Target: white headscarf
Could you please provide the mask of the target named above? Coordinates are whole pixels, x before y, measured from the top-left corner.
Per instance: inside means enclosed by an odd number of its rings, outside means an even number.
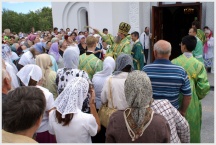
[[[62,118],[65,118],[65,115],[72,113],[77,113],[81,111],[83,104],[84,100],[86,99],[89,87],[89,84],[87,80],[81,77],[75,77],[69,82],[65,88],[57,98],[55,101],[55,106],[58,112],[62,114]]]
[[[93,77],[92,82],[94,85],[96,96],[96,107],[98,110],[101,106],[101,93],[105,82],[107,78],[111,75],[115,68],[115,61],[112,57],[108,56],[109,57],[106,57],[103,63],[103,70],[99,72],[96,73]],[[100,101],[97,101],[98,100]]]
[[[40,67],[34,64],[27,64],[29,65],[25,65],[17,74],[17,75],[25,86],[28,86],[30,79],[30,78],[38,82],[42,77],[42,71]]]
[[[24,53],[21,57],[19,61],[19,65],[20,64],[24,66],[28,64],[35,64],[35,59],[30,51],[28,51]]]
[[[80,51],[78,45],[76,44],[72,45],[71,45],[66,48],[66,51],[69,47],[70,48],[74,49],[77,53],[79,55],[80,55]]]
[[[100,77],[107,77],[111,75],[115,68],[115,61],[112,57],[108,56],[109,57],[106,57],[103,63],[103,70],[99,72],[98,72],[93,76],[97,77],[95,76]]]
[[[79,55],[76,50],[72,47],[69,47],[64,51],[63,55],[64,67],[67,68],[78,69],[79,61]]]

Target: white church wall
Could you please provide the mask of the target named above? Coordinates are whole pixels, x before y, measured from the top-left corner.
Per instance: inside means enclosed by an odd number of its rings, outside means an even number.
[[[201,26],[201,30],[205,25],[206,23],[206,11],[207,3],[206,2],[202,2],[202,18],[200,26]]]
[[[214,33],[214,2],[208,2],[206,5],[206,9],[209,11],[206,11],[206,16],[205,14],[206,21],[205,25],[208,26]]]
[[[89,2],[89,24],[91,27],[99,29],[101,31],[104,29],[102,28],[107,28],[110,34],[111,33],[112,35],[113,31],[113,27],[112,10],[112,3],[110,2]],[[92,31],[90,28],[90,32]]]
[[[151,3],[149,2],[142,2],[141,7],[142,5],[141,11],[142,9],[142,13],[143,13],[141,18],[139,19],[141,19],[140,32],[141,33],[144,31],[145,27],[151,27],[151,16],[150,18],[151,14]]]
[[[52,9],[53,23],[53,27],[63,28],[62,22],[63,20],[62,15],[65,9],[65,7],[67,4],[67,2],[51,2]]]
[[[113,24],[112,22],[113,28],[113,33],[111,33],[115,36],[116,36],[118,31],[119,25],[122,21],[123,22],[129,23],[129,2],[112,2],[112,8]]]
[[[65,11],[63,15],[65,16],[63,17],[67,17],[66,18],[64,22],[64,26],[65,28],[68,27],[73,31],[74,28],[76,28],[80,31],[83,31],[84,29],[84,24],[85,26],[87,22],[86,21],[86,16],[85,11],[88,11],[89,9],[89,3],[87,2],[78,2],[74,3],[70,3],[68,7],[68,10]]]
[[[131,33],[135,31],[138,31],[139,33],[140,25],[140,18],[141,16],[140,11],[139,2],[129,2],[129,24],[131,25],[131,29],[130,29],[129,33]]]

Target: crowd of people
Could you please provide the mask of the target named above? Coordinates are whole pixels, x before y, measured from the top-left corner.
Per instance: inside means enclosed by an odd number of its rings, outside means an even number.
[[[153,52],[155,61],[147,65],[149,45],[149,41],[143,42],[138,38],[140,37],[144,40],[152,38],[147,26],[141,35],[136,31],[129,34],[131,26],[125,22],[121,22],[119,26],[118,33],[116,37],[108,33],[108,29],[104,28],[102,32],[92,27],[93,33],[89,33],[89,31],[79,32],[75,28],[72,32],[69,27],[64,31],[55,27],[52,31],[24,33],[12,34],[9,29],[4,30],[2,37],[2,142],[13,143],[105,143],[200,143],[202,118],[202,106],[200,101],[209,93],[210,87],[207,76],[207,73],[212,66],[213,60],[214,39],[211,32],[207,26],[204,31],[199,29],[197,22],[193,22],[188,35],[182,38],[181,45],[182,55],[170,61],[170,57],[172,48],[170,43],[164,40],[160,40],[155,43],[153,47]],[[104,106],[116,110],[107,119],[109,123],[105,126],[101,119],[104,114],[99,113]]]

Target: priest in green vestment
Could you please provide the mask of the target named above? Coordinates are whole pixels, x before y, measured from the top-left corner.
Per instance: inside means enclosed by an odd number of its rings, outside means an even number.
[[[189,35],[194,36],[196,37],[197,41],[196,47],[195,48],[192,52],[193,56],[198,60],[204,64],[203,53],[203,44],[201,40],[197,37],[197,29],[192,27],[191,29],[190,27],[189,34]]]
[[[102,71],[103,67],[103,62],[94,55],[94,49],[95,51],[97,41],[95,37],[93,36],[88,36],[86,40],[87,48],[87,52],[81,55],[80,54],[79,63],[79,69],[82,70],[86,71],[87,72],[90,79],[91,81],[93,77],[93,75],[97,72]]]
[[[131,38],[134,43],[133,46],[131,54],[132,54],[133,58],[134,70],[142,70],[142,69],[144,66],[144,56],[143,49],[142,45],[139,40],[139,34],[136,30],[135,32],[131,33]]]
[[[124,22],[121,22],[119,26],[118,32],[118,36],[116,36],[115,40],[112,35],[107,35],[98,31],[97,29],[92,29],[96,32],[94,33],[98,33],[106,43],[112,46],[107,50],[106,55],[106,56],[110,56],[114,58],[116,61],[116,59],[122,52],[126,54],[131,54],[130,38],[131,38],[129,34],[128,36],[128,32],[130,31],[131,26],[128,24]]]
[[[204,34],[203,30],[199,29],[200,27],[200,22],[195,19],[196,20],[192,22],[192,28],[196,28],[197,30],[197,37],[201,40],[204,45],[205,42],[205,32]]]
[[[176,59],[172,60],[172,63],[183,67],[187,73],[190,81],[191,90],[192,94],[191,100],[185,115],[185,117],[189,124],[190,128],[190,142],[193,143],[200,143],[201,134],[202,114],[202,108],[200,99],[201,100],[202,99],[209,93],[210,87],[208,80],[206,71],[204,65],[199,61],[195,58],[193,56],[192,52],[195,48],[197,41],[196,37],[188,35],[188,36],[183,37],[181,44],[181,50],[183,54],[176,58]],[[182,102],[182,97],[180,94],[180,105]]]

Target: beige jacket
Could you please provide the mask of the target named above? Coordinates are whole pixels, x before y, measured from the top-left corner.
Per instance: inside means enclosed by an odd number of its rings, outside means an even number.
[[[7,132],[3,130],[2,131],[2,143],[37,143],[36,141],[31,138],[30,138],[26,136],[15,134]]]

